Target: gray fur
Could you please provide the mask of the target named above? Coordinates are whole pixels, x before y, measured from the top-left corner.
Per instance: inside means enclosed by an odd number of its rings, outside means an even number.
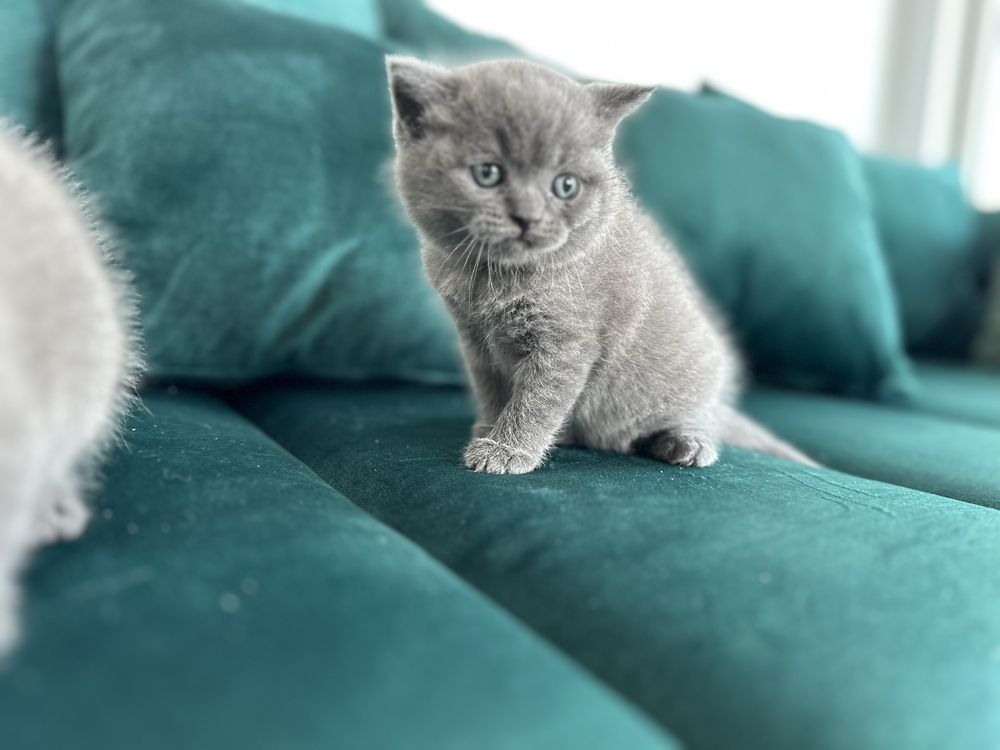
[[[623,453],[640,452],[682,466],[708,466],[717,460],[720,440],[811,464],[809,459],[733,409],[741,371],[737,355],[676,251],[637,206],[613,160],[612,145],[616,124],[650,95],[652,88],[617,84],[579,84],[537,65],[521,61],[496,61],[449,71],[411,58],[389,56],[387,62],[394,113],[397,185],[409,216],[421,234],[425,271],[456,321],[479,413],[464,458],[469,469],[494,473],[526,473],[540,466],[552,444],[571,444]],[[501,185],[484,189],[472,179],[472,165],[498,163],[507,171]],[[581,177],[583,188],[576,197],[561,201],[550,188],[556,175],[567,171]]]

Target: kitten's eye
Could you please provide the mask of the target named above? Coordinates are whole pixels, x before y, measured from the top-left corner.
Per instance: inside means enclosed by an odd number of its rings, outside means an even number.
[[[471,169],[475,182],[482,187],[490,188],[498,185],[502,182],[503,176],[503,170],[500,165],[493,163],[475,164]]]
[[[577,195],[580,190],[580,180],[576,175],[569,173],[564,173],[557,176],[552,183],[552,192],[559,198],[565,200],[569,199]]]

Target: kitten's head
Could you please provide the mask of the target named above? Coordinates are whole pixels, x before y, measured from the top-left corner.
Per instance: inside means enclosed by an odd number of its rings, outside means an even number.
[[[615,126],[649,96],[653,88],[620,84],[579,84],[538,65],[520,61],[496,61],[450,70],[406,57],[388,56],[387,67],[394,112],[398,186],[411,217],[426,237],[441,247],[483,248],[494,262],[510,264],[528,264],[562,249],[575,229],[599,222],[608,191],[614,189],[616,173],[611,148]]]

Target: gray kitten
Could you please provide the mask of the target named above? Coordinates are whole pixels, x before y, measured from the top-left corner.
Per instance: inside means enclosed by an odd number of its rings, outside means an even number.
[[[496,61],[450,70],[405,57],[388,56],[387,64],[394,115],[397,184],[408,214],[422,236],[424,269],[456,322],[479,413],[464,459],[470,469],[494,473],[527,473],[540,466],[552,444],[571,444],[623,453],[643,453],[680,466],[709,466],[717,460],[719,442],[769,453],[808,464],[814,462],[733,409],[740,376],[739,359],[677,252],[636,205],[613,159],[612,146],[616,125],[650,96],[653,87],[597,83],[582,86],[541,66],[521,61]]]

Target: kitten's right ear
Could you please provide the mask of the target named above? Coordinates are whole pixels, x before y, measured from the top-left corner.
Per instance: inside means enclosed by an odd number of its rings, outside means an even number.
[[[634,111],[647,100],[656,89],[656,86],[647,86],[627,84],[605,83],[588,83],[585,88],[594,100],[597,116],[614,129],[622,119]]]
[[[426,127],[428,110],[436,103],[450,98],[454,94],[450,70],[408,56],[386,55],[387,74],[393,107],[396,135],[416,139],[423,137]]]

